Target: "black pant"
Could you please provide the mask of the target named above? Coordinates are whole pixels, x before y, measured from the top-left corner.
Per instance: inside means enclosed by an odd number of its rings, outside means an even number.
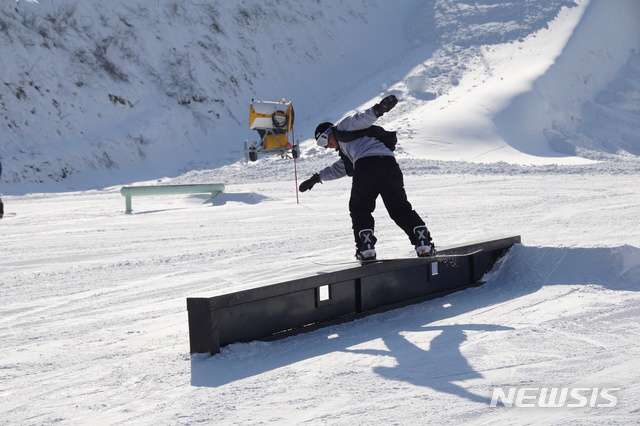
[[[357,161],[354,171],[349,208],[357,247],[359,240],[358,233],[364,229],[374,229],[374,220],[372,213],[375,209],[377,196],[380,195],[390,216],[400,228],[404,230],[411,241],[415,246],[415,236],[413,231],[415,227],[426,225],[413,209],[407,198],[404,188],[403,175],[394,157],[390,156],[363,157]]]

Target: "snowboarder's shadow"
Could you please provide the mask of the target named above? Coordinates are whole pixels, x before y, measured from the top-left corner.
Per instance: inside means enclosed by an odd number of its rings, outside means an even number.
[[[334,334],[338,337],[327,339],[327,333],[332,334],[332,331],[319,332],[311,339],[300,336],[291,337],[279,350],[267,350],[267,346],[274,342],[259,342],[231,345],[238,347],[239,351],[228,348],[213,357],[202,355],[191,356],[192,385],[199,386],[217,387],[243,378],[253,376],[323,354],[337,352],[394,357],[398,364],[394,367],[377,366],[373,368],[374,373],[391,380],[404,381],[418,386],[427,387],[439,392],[449,393],[476,402],[489,404],[489,399],[475,394],[454,383],[459,381],[483,377],[469,363],[460,350],[467,337],[466,333],[470,331],[484,332],[514,330],[510,327],[487,324],[475,324],[432,326],[422,325],[424,320],[420,315],[419,324],[407,326],[405,322],[388,328],[383,332],[371,330],[363,333],[361,329],[350,332]],[[431,340],[428,350],[418,347],[404,336],[408,332],[423,332],[440,333]],[[372,341],[381,337],[388,350],[362,349],[349,349],[356,345]]]
[[[460,381],[480,377],[480,372],[474,370],[461,351],[468,332],[514,330],[512,328],[486,324],[431,326],[425,324],[450,319],[472,311],[513,301],[538,291],[545,286],[566,285],[582,288],[587,282],[590,287],[596,285],[613,291],[638,291],[640,249],[630,246],[607,248],[528,247],[516,245],[503,260],[504,264],[486,277],[489,282],[480,288],[463,291],[447,296],[447,309],[442,308],[444,301],[429,302],[346,324],[332,326],[306,334],[290,337],[278,342],[258,342],[233,344],[222,348],[222,352],[212,357],[196,355],[191,358],[192,386],[215,387],[280,368],[304,360],[335,352],[384,355],[396,358],[397,366],[390,368],[379,366],[372,370],[380,376],[415,384],[476,401],[489,402],[456,384]],[[419,348],[411,342],[411,332],[438,333],[430,343],[430,348]],[[361,345],[382,338],[388,350],[354,349]],[[501,363],[496,361],[493,368],[501,368]]]
[[[441,331],[430,343],[430,348],[426,350],[417,346],[401,332],[388,334],[381,336],[388,350],[350,349],[345,349],[346,352],[379,356],[389,356],[396,359],[397,365],[393,367],[380,366],[374,367],[373,371],[381,376],[393,380],[404,381],[414,385],[428,387],[436,391],[456,395],[474,402],[488,403],[489,399],[473,393],[454,383],[483,376],[475,370],[461,352],[461,346],[467,338],[466,331],[498,331],[513,330],[513,328],[495,325],[468,324],[463,325],[425,326],[412,330],[418,332],[426,332]]]

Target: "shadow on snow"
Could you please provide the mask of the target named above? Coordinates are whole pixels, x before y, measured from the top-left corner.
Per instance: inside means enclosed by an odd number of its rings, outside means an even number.
[[[191,361],[193,386],[217,387],[316,357],[339,352],[361,355],[381,355],[396,358],[395,367],[375,366],[373,372],[387,379],[401,381],[455,395],[474,402],[489,403],[487,397],[474,394],[454,382],[483,377],[481,373],[475,370],[460,351],[469,331],[492,332],[513,330],[515,328],[492,324],[462,324],[429,326],[429,324],[476,310],[519,298],[534,293],[543,287],[557,285],[597,285],[614,291],[638,291],[640,280],[640,249],[627,245],[613,248],[553,248],[516,245],[510,251],[485,278],[487,282],[483,286],[462,291],[446,297],[455,297],[455,303],[444,310],[442,299],[438,299],[277,341],[230,344],[215,356],[193,355]],[[438,332],[426,350],[417,346],[403,334],[417,332]],[[354,346],[381,338],[387,349],[359,349]]]

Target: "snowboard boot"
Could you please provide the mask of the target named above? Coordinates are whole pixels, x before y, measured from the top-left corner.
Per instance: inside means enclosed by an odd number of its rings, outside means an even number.
[[[429,232],[425,225],[421,225],[414,228],[413,232],[415,236],[415,249],[418,257],[427,257],[435,255],[436,251]]]
[[[377,255],[374,247],[377,240],[373,234],[373,229],[365,229],[358,232],[359,242],[357,246],[356,254],[355,256],[357,260],[362,261],[375,260]]]

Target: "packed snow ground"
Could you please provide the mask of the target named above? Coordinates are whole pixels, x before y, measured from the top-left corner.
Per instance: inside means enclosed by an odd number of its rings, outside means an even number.
[[[640,196],[636,175],[477,175],[447,176],[425,173],[407,177],[407,189],[417,211],[424,212],[437,242],[445,245],[504,234],[522,234],[524,244],[513,249],[485,285],[437,300],[277,342],[230,345],[213,358],[189,357],[186,297],[212,295],[319,273],[326,269],[310,262],[351,255],[352,245],[347,214],[348,181],[326,184],[305,194],[297,205],[290,181],[232,185],[212,202],[201,196],[141,197],[133,199],[134,214],[126,215],[119,187],[96,191],[32,194],[9,199],[18,216],[0,221],[5,248],[1,290],[2,373],[1,411],[6,424],[79,423],[186,423],[247,424],[276,423],[381,424],[550,423],[561,422],[631,424],[637,420],[640,377],[638,371],[640,235],[637,225]],[[492,389],[501,386],[620,387],[618,407],[537,409],[488,407]],[[407,255],[411,246],[381,210],[377,217],[380,256]]]
[[[126,62],[98,55],[82,64],[127,74],[128,86],[84,71],[64,80],[66,66],[30,33],[20,32],[9,8],[0,16],[3,50],[24,60],[1,63],[6,90],[22,87],[27,97],[0,96],[5,121],[15,124],[0,143],[5,209],[18,215],[0,220],[3,254],[0,265],[0,423],[13,424],[395,424],[636,424],[640,407],[640,325],[639,145],[636,134],[640,121],[639,4],[630,0],[552,1],[524,2],[395,2],[393,9],[380,2],[328,3],[325,8],[292,2],[284,15],[297,36],[283,39],[275,29],[255,29],[263,38],[249,38],[261,12],[273,20],[276,4],[248,2],[236,7],[217,4],[204,16],[194,3],[137,2],[126,9],[78,6],[96,25],[79,39],[45,31],[39,36],[79,55],[79,43],[125,26],[129,32],[114,32],[113,46],[128,54]],[[214,357],[189,356],[186,297],[213,295],[324,272],[313,260],[347,258],[354,253],[348,214],[349,180],[327,182],[296,198],[293,162],[271,157],[244,165],[238,148],[247,131],[244,119],[250,97],[276,99],[288,82],[292,86],[304,154],[296,164],[301,179],[335,160],[335,154],[316,148],[307,136],[318,121],[337,118],[390,92],[398,95],[401,103],[382,121],[400,132],[398,155],[411,203],[425,219],[439,246],[504,235],[522,235],[522,239],[487,277],[487,284],[436,300],[279,341],[229,345]],[[552,387],[618,389],[616,407],[548,408],[489,407],[493,388]],[[228,190],[211,201],[206,195],[134,197],[132,215],[125,214],[121,183],[199,183],[224,181]],[[174,105],[170,101],[207,92],[199,53],[205,35],[216,38],[219,76],[246,70],[235,88],[219,83],[226,100]],[[412,248],[381,207],[376,213],[379,256],[406,256]],[[170,30],[195,20],[213,30],[213,36],[192,25],[193,37],[171,41],[186,48],[182,60],[152,62],[153,54],[163,57],[163,17],[167,16]],[[143,115],[113,110],[114,104],[90,102],[107,93],[123,95],[125,86],[130,97],[148,103]],[[405,28],[404,39],[396,34],[382,46],[365,43],[387,19]],[[29,20],[21,1],[22,26],[66,23],[71,28],[89,28],[84,20]],[[54,98],[40,104],[26,73],[53,72],[38,96]],[[87,118],[100,111],[108,136],[82,137],[95,123]],[[263,53],[273,46],[288,52],[286,70]],[[157,75],[158,99],[144,97],[147,74]],[[40,6],[60,17],[74,8],[43,1]],[[222,120],[209,127],[205,109],[218,104]],[[320,23],[328,20],[338,29],[332,37]],[[177,75],[193,84],[171,87]],[[181,142],[179,155],[173,156],[172,137]],[[141,46],[133,61],[134,40]]]

